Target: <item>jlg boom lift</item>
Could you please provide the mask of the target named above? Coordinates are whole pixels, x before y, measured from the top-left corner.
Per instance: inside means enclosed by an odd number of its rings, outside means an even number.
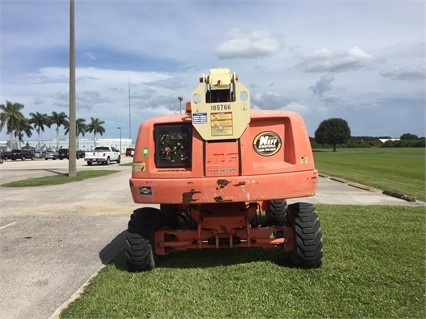
[[[150,119],[141,124],[136,141],[130,186],[134,202],[144,204],[159,204],[159,208],[143,207],[135,210],[130,218],[125,246],[125,252],[130,270],[139,271],[149,270],[155,267],[157,256],[188,249],[203,249],[269,247],[280,249],[290,254],[292,262],[297,266],[309,268],[321,266],[323,252],[322,233],[318,216],[314,206],[308,203],[296,203],[287,205],[287,199],[311,196],[315,194],[318,177],[306,128],[302,118],[297,113],[282,111],[250,110],[250,94],[246,87],[238,82],[237,75],[226,69],[211,69],[208,75],[200,78],[200,83],[192,93],[187,113]]]

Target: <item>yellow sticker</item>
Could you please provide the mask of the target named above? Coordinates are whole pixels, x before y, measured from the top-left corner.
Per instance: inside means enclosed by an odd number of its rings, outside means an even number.
[[[308,164],[309,160],[308,162],[308,156],[300,156],[300,164]]]
[[[145,162],[136,162],[138,163],[133,163],[132,167],[132,171],[135,172],[144,172],[146,170],[146,166]]]
[[[232,135],[233,133],[233,129],[232,112],[222,112],[220,113],[211,113],[210,117],[211,121],[211,135],[214,136],[221,136]]]

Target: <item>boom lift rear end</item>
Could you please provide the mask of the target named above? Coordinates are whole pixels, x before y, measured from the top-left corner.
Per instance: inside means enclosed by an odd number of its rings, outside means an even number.
[[[320,267],[323,254],[322,233],[318,216],[314,206],[308,203],[298,203],[287,205],[287,199],[311,196],[315,194],[318,177],[306,128],[302,118],[297,113],[281,111],[250,110],[250,93],[228,69],[212,69],[208,75],[200,78],[200,83],[191,95],[190,107],[185,114],[172,115],[148,120],[141,124],[136,141],[130,186],[134,202],[144,204],[159,204],[160,208],[144,207],[134,211],[129,222],[125,251],[130,270],[138,271],[149,270],[156,266],[156,257],[180,250],[195,249],[211,249],[245,247],[273,247],[289,253],[294,264],[301,267]]]

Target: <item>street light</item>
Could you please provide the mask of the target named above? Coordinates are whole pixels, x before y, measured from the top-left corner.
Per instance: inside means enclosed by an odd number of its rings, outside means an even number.
[[[69,116],[69,154],[68,177],[75,177],[77,173],[76,168],[76,140],[77,136],[76,131],[76,91],[75,68],[75,7],[74,0],[70,0],[70,34],[69,57]]]
[[[121,127],[117,127],[117,128],[120,132],[119,135],[120,141],[120,145],[119,143],[120,147],[120,155],[122,153],[122,149],[121,136]]]
[[[178,98],[180,105],[180,115],[182,112],[181,113],[182,110],[181,106],[183,98],[182,97],[178,97]]]

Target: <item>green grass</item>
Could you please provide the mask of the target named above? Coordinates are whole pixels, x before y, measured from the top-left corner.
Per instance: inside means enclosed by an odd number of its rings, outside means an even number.
[[[70,177],[66,174],[58,173],[57,175],[40,177],[36,178],[31,178],[23,180],[3,184],[0,186],[11,187],[23,187],[40,186],[55,185],[84,180],[90,178],[98,177],[108,175],[119,171],[115,170],[85,170],[77,172],[75,177]]]
[[[160,265],[151,272],[129,274],[126,270],[123,254],[108,265],[93,279],[80,298],[75,301],[61,314],[62,318],[286,318],[425,318],[425,212],[423,207],[347,206],[318,205],[324,236],[324,263],[320,269],[304,270],[291,267],[286,255],[282,251],[255,249],[234,249],[181,252],[164,257]]]
[[[350,181],[365,184],[383,190],[387,190],[405,195],[414,196],[418,199],[424,201],[426,200],[425,187],[425,149],[421,148],[373,148],[351,149],[339,149],[335,152],[324,150],[314,150],[315,165],[319,172],[327,175],[344,178]]]
[[[124,163],[118,165],[120,166],[132,166],[133,164],[133,162],[127,162],[129,163]]]

